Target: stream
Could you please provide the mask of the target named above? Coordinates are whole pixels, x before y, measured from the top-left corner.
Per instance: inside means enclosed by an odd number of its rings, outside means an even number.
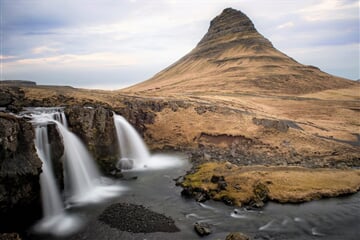
[[[176,164],[171,167],[167,166],[163,168],[150,170],[133,170],[124,172],[124,180],[120,180],[116,183],[127,189],[119,196],[105,202],[81,206],[73,206],[66,210],[70,215],[74,215],[83,221],[81,230],[73,235],[60,237],[45,235],[31,234],[30,239],[51,239],[55,240],[66,239],[87,239],[91,240],[106,239],[216,239],[224,239],[229,232],[242,232],[250,236],[254,239],[310,239],[357,239],[360,234],[360,193],[345,197],[326,199],[299,204],[282,204],[270,202],[261,210],[253,211],[226,205],[221,202],[209,201],[200,204],[192,199],[181,197],[181,187],[176,187],[174,179],[185,174],[191,167],[185,155],[177,154],[157,154],[151,158],[170,161],[174,160]],[[152,233],[131,233],[112,228],[96,219],[110,205],[118,202],[124,202],[141,205],[153,211],[172,218],[180,231],[173,233],[156,232]],[[193,229],[194,222],[205,222],[211,225],[212,234],[201,238]],[[124,219],[124,221],[132,221],[132,219]]]

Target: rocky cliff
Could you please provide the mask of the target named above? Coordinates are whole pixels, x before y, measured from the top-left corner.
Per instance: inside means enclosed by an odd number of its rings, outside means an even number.
[[[34,132],[31,124],[24,119],[15,117],[9,114],[0,113],[0,230],[13,230],[11,228],[29,224],[39,217],[41,211],[39,206],[40,200],[40,195],[39,176],[41,172],[41,168],[42,164],[36,153],[34,142]]]
[[[83,141],[95,159],[104,171],[107,172],[112,169],[117,161],[119,154],[118,142],[116,136],[116,131],[113,119],[113,112],[100,106],[94,107],[73,106],[66,108],[65,111],[70,129]]]

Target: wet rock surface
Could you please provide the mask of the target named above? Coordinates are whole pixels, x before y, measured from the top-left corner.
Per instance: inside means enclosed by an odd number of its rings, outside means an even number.
[[[206,236],[210,234],[211,234],[212,231],[211,230],[210,225],[206,223],[202,223],[196,222],[194,225],[194,229],[198,235],[204,237],[202,236]]]
[[[226,240],[249,240],[252,239],[248,236],[242,233],[238,232],[231,232],[233,233],[228,234],[225,239]]]
[[[73,106],[73,107],[66,108],[65,113],[67,117],[69,127],[85,144],[101,167],[105,172],[109,172],[114,169],[119,154],[117,138],[116,137],[116,131],[113,119],[113,112],[100,106],[94,107]]]
[[[134,233],[141,233],[164,232],[178,232],[179,230],[172,219],[161,214],[152,211],[146,208],[141,205],[137,205],[129,203],[117,203],[110,206],[104,210],[102,214],[97,219],[113,228],[123,231]]]
[[[62,138],[59,133],[57,129],[56,124],[50,124],[47,126],[48,132],[48,138],[50,146],[51,158],[52,165],[54,174],[57,181],[61,189],[64,187],[64,177],[63,170],[64,172],[62,159],[64,152],[64,146]]]

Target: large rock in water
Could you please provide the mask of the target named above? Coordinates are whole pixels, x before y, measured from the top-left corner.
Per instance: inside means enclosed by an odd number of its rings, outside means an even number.
[[[19,230],[14,228],[15,226],[19,228],[26,226],[38,218],[41,212],[39,205],[40,201],[40,193],[39,176],[41,172],[42,163],[37,154],[34,143],[34,133],[32,125],[24,119],[16,117],[10,114],[0,113],[0,231]]]
[[[69,128],[83,141],[97,162],[105,172],[108,172],[115,168],[119,153],[117,137],[116,136],[116,131],[113,119],[113,112],[102,107],[86,107],[74,106],[66,109],[65,111],[68,121]]]
[[[233,233],[229,233],[226,237],[225,240],[249,240],[252,239],[248,236],[243,234],[244,233],[236,232],[231,232]]]

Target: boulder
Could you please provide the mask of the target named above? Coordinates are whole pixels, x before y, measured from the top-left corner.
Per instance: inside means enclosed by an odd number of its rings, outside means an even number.
[[[233,233],[229,233],[226,237],[225,240],[249,240],[252,239],[248,236],[242,233],[238,232],[231,232]]]
[[[211,230],[210,225],[206,223],[202,223],[196,222],[194,225],[194,229],[200,237],[201,236],[205,236],[211,234],[212,231]]]
[[[120,170],[122,169],[124,170],[128,170],[133,168],[134,162],[132,159],[125,158],[121,158],[123,159],[120,159],[116,165],[116,168]]]

